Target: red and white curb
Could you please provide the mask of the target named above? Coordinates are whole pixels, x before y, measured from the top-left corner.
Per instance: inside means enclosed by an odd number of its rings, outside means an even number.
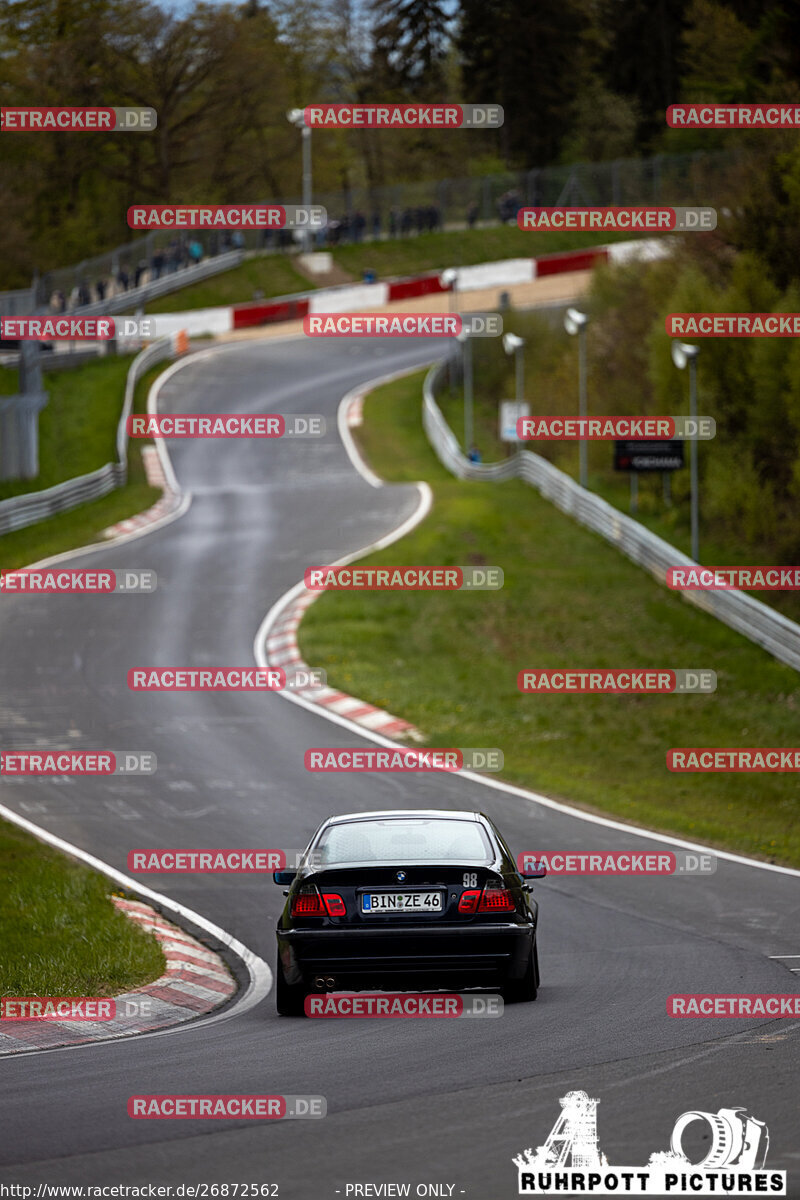
[[[407,299],[448,292],[453,288],[459,293],[531,282],[549,275],[586,270],[607,261],[648,260],[669,253],[670,240],[668,236],[656,239],[640,239],[530,257],[457,267],[455,282],[444,286],[440,281],[441,271],[369,284],[348,284],[319,289],[312,293],[299,293],[268,301],[250,301],[227,306],[167,314],[159,318],[166,333],[181,327],[191,336],[218,335],[253,327],[302,319],[308,314],[372,310]]]
[[[166,970],[162,976],[148,984],[115,997],[117,1016],[107,1021],[3,1020],[0,1024],[0,1056],[35,1049],[49,1049],[114,1039],[174,1026],[210,1012],[227,1002],[237,992],[237,985],[222,959],[182,929],[168,921],[153,908],[143,903],[112,896],[113,903],[130,919],[155,936],[166,959]]]
[[[700,843],[690,842],[672,835],[657,832],[578,809],[567,803],[493,777],[463,769],[458,775],[469,782],[502,794],[529,802],[539,809],[552,810],[577,821],[699,853],[710,853],[725,861],[800,879],[800,870],[749,858]],[[419,365],[368,380],[347,394],[340,403],[338,415],[338,430],[354,469],[372,486],[378,488],[386,486],[364,463],[348,429],[354,409],[354,401],[382,385],[420,369]],[[345,565],[401,539],[421,522],[431,509],[432,494],[428,483],[418,482],[420,502],[415,512],[383,538],[329,565]],[[255,636],[252,652],[259,667],[267,666],[266,643],[271,636],[280,617],[305,585],[297,584],[277,600],[266,614]],[[323,709],[320,716],[387,749],[396,749],[396,742],[374,730],[360,729],[349,719]],[[284,690],[275,694],[312,712],[314,707],[306,697],[296,692]]]
[[[359,391],[350,402],[347,409],[346,418],[347,426],[351,428],[363,425],[363,403],[367,392]]]
[[[335,689],[314,687],[297,690],[296,694],[328,711],[347,718],[366,729],[393,737],[421,741],[424,736],[414,726],[382,709]],[[310,669],[301,658],[296,638],[297,629],[307,608],[319,597],[304,588],[299,594],[291,599],[277,615],[265,643],[268,667],[282,667],[290,678],[293,671]]]
[[[308,607],[319,597],[300,583],[272,610],[257,637],[257,643],[262,646],[267,665],[271,667],[282,667],[290,677],[292,671],[310,669],[301,658],[296,638],[297,629]],[[345,718],[366,730],[397,739],[424,741],[424,735],[409,722],[371,704],[335,689],[325,687],[299,689],[291,694],[323,709],[326,713]],[[362,423],[364,398],[373,387],[373,383],[353,389],[340,404],[339,431],[351,456],[344,426],[351,427]],[[362,474],[374,486],[382,486],[380,481],[364,467]],[[386,382],[410,372],[403,370],[386,377]],[[374,545],[373,550],[393,540],[393,536]],[[340,561],[346,562],[367,552],[370,548]]]
[[[131,533],[155,524],[176,511],[182,502],[182,496],[173,490],[165,474],[156,446],[142,446],[142,455],[147,481],[151,486],[162,489],[162,497],[150,508],[103,530],[103,537],[112,538]]]

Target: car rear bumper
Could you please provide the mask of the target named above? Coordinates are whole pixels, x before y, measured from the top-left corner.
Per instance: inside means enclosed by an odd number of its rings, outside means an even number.
[[[521,978],[525,971],[534,933],[531,924],[498,924],[457,928],[439,927],[354,929],[332,928],[277,931],[280,957],[288,983],[303,983],[312,990],[316,976],[333,977],[336,987],[391,989],[409,987],[496,987]]]

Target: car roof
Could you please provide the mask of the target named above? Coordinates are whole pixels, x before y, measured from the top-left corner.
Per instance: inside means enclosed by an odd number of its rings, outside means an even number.
[[[432,819],[455,820],[488,823],[483,814],[467,810],[459,811],[431,809],[395,809],[333,815],[325,821],[323,825],[330,825],[367,819],[379,820],[390,819],[417,819],[421,818]]]

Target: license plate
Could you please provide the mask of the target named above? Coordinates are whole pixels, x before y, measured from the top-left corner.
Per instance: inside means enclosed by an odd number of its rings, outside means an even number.
[[[420,892],[408,893],[404,892],[386,893],[367,893],[362,895],[362,913],[382,913],[415,911],[434,912],[442,912],[442,893],[438,892]]]

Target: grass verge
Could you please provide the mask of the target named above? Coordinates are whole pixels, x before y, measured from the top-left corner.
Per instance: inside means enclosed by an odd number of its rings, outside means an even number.
[[[333,251],[334,259],[338,265],[359,279],[366,268],[375,270],[379,278],[417,273],[453,266],[463,266],[512,258],[536,257],[549,253],[583,248],[624,239],[625,235],[616,233],[609,237],[608,232],[543,231],[524,231],[513,225],[497,225],[484,228],[436,233],[363,244],[342,246]]]
[[[39,416],[39,476],[34,480],[0,481],[0,500],[48,488],[72,478],[95,470],[116,459],[116,430],[123,401],[126,376],[133,356],[100,358],[75,369],[45,373],[43,383],[49,399]],[[17,391],[16,372],[6,369],[2,375],[13,378],[13,386],[6,387],[6,378],[0,380],[0,390],[11,393]]]
[[[157,941],[113,907],[108,897],[113,885],[102,876],[72,860],[9,823],[0,820],[0,875],[5,881],[0,893],[0,995],[116,995],[162,975],[165,961]],[[102,498],[42,522],[0,537],[0,560],[5,569],[20,567],[39,559],[101,540],[102,529],[151,506],[161,493],[147,483],[141,456],[141,439],[129,444],[127,485]],[[115,359],[91,364],[52,379],[70,379],[71,386],[59,394],[64,397],[92,396],[97,424],[91,439],[105,456],[83,469],[91,470],[115,457],[116,429],[123,401],[125,378],[130,360]],[[133,410],[143,413],[151,383],[169,363],[155,365],[137,384]],[[73,459],[69,459],[63,478],[80,473]]]
[[[148,443],[141,438],[128,442],[128,480],[125,486],[99,499],[31,526],[0,536],[0,562],[5,570],[18,568],[47,557],[102,540],[102,531],[107,527],[147,509],[159,499],[161,492],[147,483],[141,453],[142,446]],[[125,377],[125,371],[120,379],[114,378],[114,386],[106,379],[108,393],[102,408],[102,418],[93,435],[98,445],[110,442],[109,454],[87,469],[91,470],[116,457],[115,436],[123,401]],[[140,379],[135,390],[134,412],[145,412],[147,394],[155,379],[170,364],[166,362],[155,366]],[[83,376],[93,372],[100,364],[90,364],[73,373]],[[69,478],[81,472],[71,462],[63,477]]]
[[[505,754],[504,779],[590,810],[607,813],[643,826],[788,865],[800,866],[800,785],[792,775],[670,774],[664,760],[671,746],[790,746],[795,744],[800,703],[800,677],[737,634],[663,588],[604,541],[570,520],[519,480],[490,484],[455,480],[437,461],[420,426],[422,372],[377,389],[367,399],[358,438],[370,466],[387,481],[428,480],[434,492],[434,508],[423,524],[391,548],[365,558],[364,563],[497,564],[505,571],[505,587],[497,593],[328,593],[310,608],[299,630],[303,658],[327,669],[329,684],[402,716],[424,731],[428,746],[499,746]],[[692,696],[541,696],[518,693],[515,681],[520,668],[711,667],[718,675],[717,693]]]
[[[366,269],[375,270],[379,279],[416,274],[450,266],[463,266],[515,257],[534,257],[552,252],[575,249],[626,239],[629,235],[608,232],[542,231],[523,231],[514,226],[499,225],[486,228],[436,233],[339,247],[332,250],[335,263],[359,282]],[[203,282],[192,285],[147,305],[147,313],[181,311],[250,301],[259,289],[265,298],[312,290],[316,286],[294,268],[291,256],[272,254],[248,260],[239,266]]]
[[[0,873],[5,881],[0,893],[0,939],[4,948],[0,962],[0,993],[7,996],[107,996],[121,993],[161,976],[166,962],[156,939],[120,913],[108,899],[113,885],[108,879],[46,845],[12,824],[0,821]]]
[[[257,298],[255,293],[259,291],[266,298],[313,290],[317,286],[297,271],[290,256],[271,254],[247,260],[237,267],[148,303],[145,312],[153,314],[200,309],[249,301]]]
[[[588,488],[623,513],[633,515],[638,522],[682,552],[691,555],[689,475],[690,443],[685,444],[685,469],[673,472],[668,480],[669,496],[665,498],[661,473],[639,473],[637,511],[630,513],[630,475],[612,470],[614,451],[612,441],[587,443]],[[505,329],[524,337],[527,346],[525,374],[532,412],[564,414],[563,389],[553,396],[553,379],[566,391],[572,413],[577,405],[577,348],[562,330],[560,316],[538,310],[512,310],[504,316]],[[485,464],[507,458],[510,447],[499,440],[498,417],[500,395],[510,398],[514,395],[514,364],[494,339],[475,339],[472,350],[474,367],[473,440],[479,447]],[[768,546],[757,547],[743,536],[736,520],[722,523],[718,516],[719,507],[703,474],[712,457],[729,453],[726,444],[713,442],[698,444],[700,471],[700,561],[706,566],[776,562],[774,553]],[[464,450],[464,395],[460,381],[450,387],[450,375],[445,372],[437,392],[437,402],[456,437]],[[528,446],[577,481],[579,477],[579,444],[542,442]],[[800,623],[800,592],[752,592],[753,598]],[[557,374],[566,362],[568,376]]]

